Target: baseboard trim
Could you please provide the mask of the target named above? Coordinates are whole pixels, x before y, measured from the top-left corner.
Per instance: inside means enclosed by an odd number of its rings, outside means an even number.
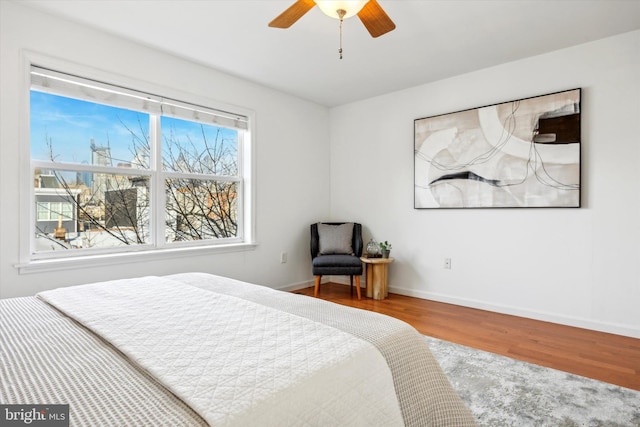
[[[288,285],[281,287],[275,289],[288,292],[293,292],[299,290],[310,287],[315,286],[315,281],[303,281],[305,282],[300,282]],[[324,280],[321,282],[325,282]]]
[[[640,339],[640,330],[624,324],[620,324],[609,322],[599,322],[588,319],[576,317],[559,315],[552,313],[525,309],[518,307],[500,305],[478,300],[450,296],[432,292],[419,291],[390,286],[389,291],[393,293],[424,299],[451,304],[521,317],[569,326],[636,338]]]

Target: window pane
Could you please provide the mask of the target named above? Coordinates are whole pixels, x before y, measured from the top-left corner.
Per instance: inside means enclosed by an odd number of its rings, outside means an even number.
[[[68,218],[72,218],[73,216],[73,207],[72,203],[63,203],[61,207],[61,213],[63,217]]]
[[[227,176],[238,176],[238,130],[230,129],[163,116],[161,120],[162,132],[162,156],[164,170],[173,172],[209,174]]]
[[[237,221],[237,182],[210,181],[187,179],[171,179],[166,181],[166,242],[187,241],[237,237],[238,226]]]
[[[105,166],[139,168],[149,168],[149,115],[143,113],[31,90],[30,95],[30,104],[31,158],[35,160],[62,162]]]
[[[105,248],[148,243],[150,238],[149,187],[149,177],[70,171],[44,171],[36,170],[34,178],[34,192],[37,209],[36,234],[36,252],[65,249],[92,248]]]
[[[37,203],[37,220],[40,221],[45,221],[50,219],[50,214],[49,216],[50,208],[49,203],[42,202],[38,202],[40,203]]]

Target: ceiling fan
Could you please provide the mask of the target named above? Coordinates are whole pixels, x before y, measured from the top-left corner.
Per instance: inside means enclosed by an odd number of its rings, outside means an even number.
[[[280,28],[288,28],[296,22],[317,4],[326,15],[340,20],[340,58],[342,58],[342,20],[357,15],[372,37],[376,38],[389,32],[396,28],[395,24],[389,17],[376,0],[338,1],[306,0],[298,0],[269,23],[269,27]]]

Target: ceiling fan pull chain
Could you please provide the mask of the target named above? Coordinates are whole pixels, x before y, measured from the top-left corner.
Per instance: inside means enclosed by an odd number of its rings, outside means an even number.
[[[339,54],[339,58],[342,59],[343,57],[342,51],[343,53],[342,45],[342,29],[343,21],[341,18],[340,23],[340,41]]]
[[[343,9],[338,9],[337,8],[336,13],[338,16],[340,22],[339,27],[340,38],[339,57],[341,60],[343,57],[342,51],[343,53],[342,44],[342,37],[343,19],[347,12]]]

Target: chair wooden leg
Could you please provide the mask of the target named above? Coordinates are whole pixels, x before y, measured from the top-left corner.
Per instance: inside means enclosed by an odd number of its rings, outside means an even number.
[[[350,295],[353,295],[353,276],[351,276],[353,275],[349,276],[350,280]]]
[[[322,277],[321,275],[317,275],[316,277],[315,275],[315,284],[314,293],[314,297],[317,297],[318,295],[320,285],[321,277]]]
[[[362,299],[361,298],[360,278],[360,275],[356,275],[355,277],[356,281],[356,289],[358,300]]]

